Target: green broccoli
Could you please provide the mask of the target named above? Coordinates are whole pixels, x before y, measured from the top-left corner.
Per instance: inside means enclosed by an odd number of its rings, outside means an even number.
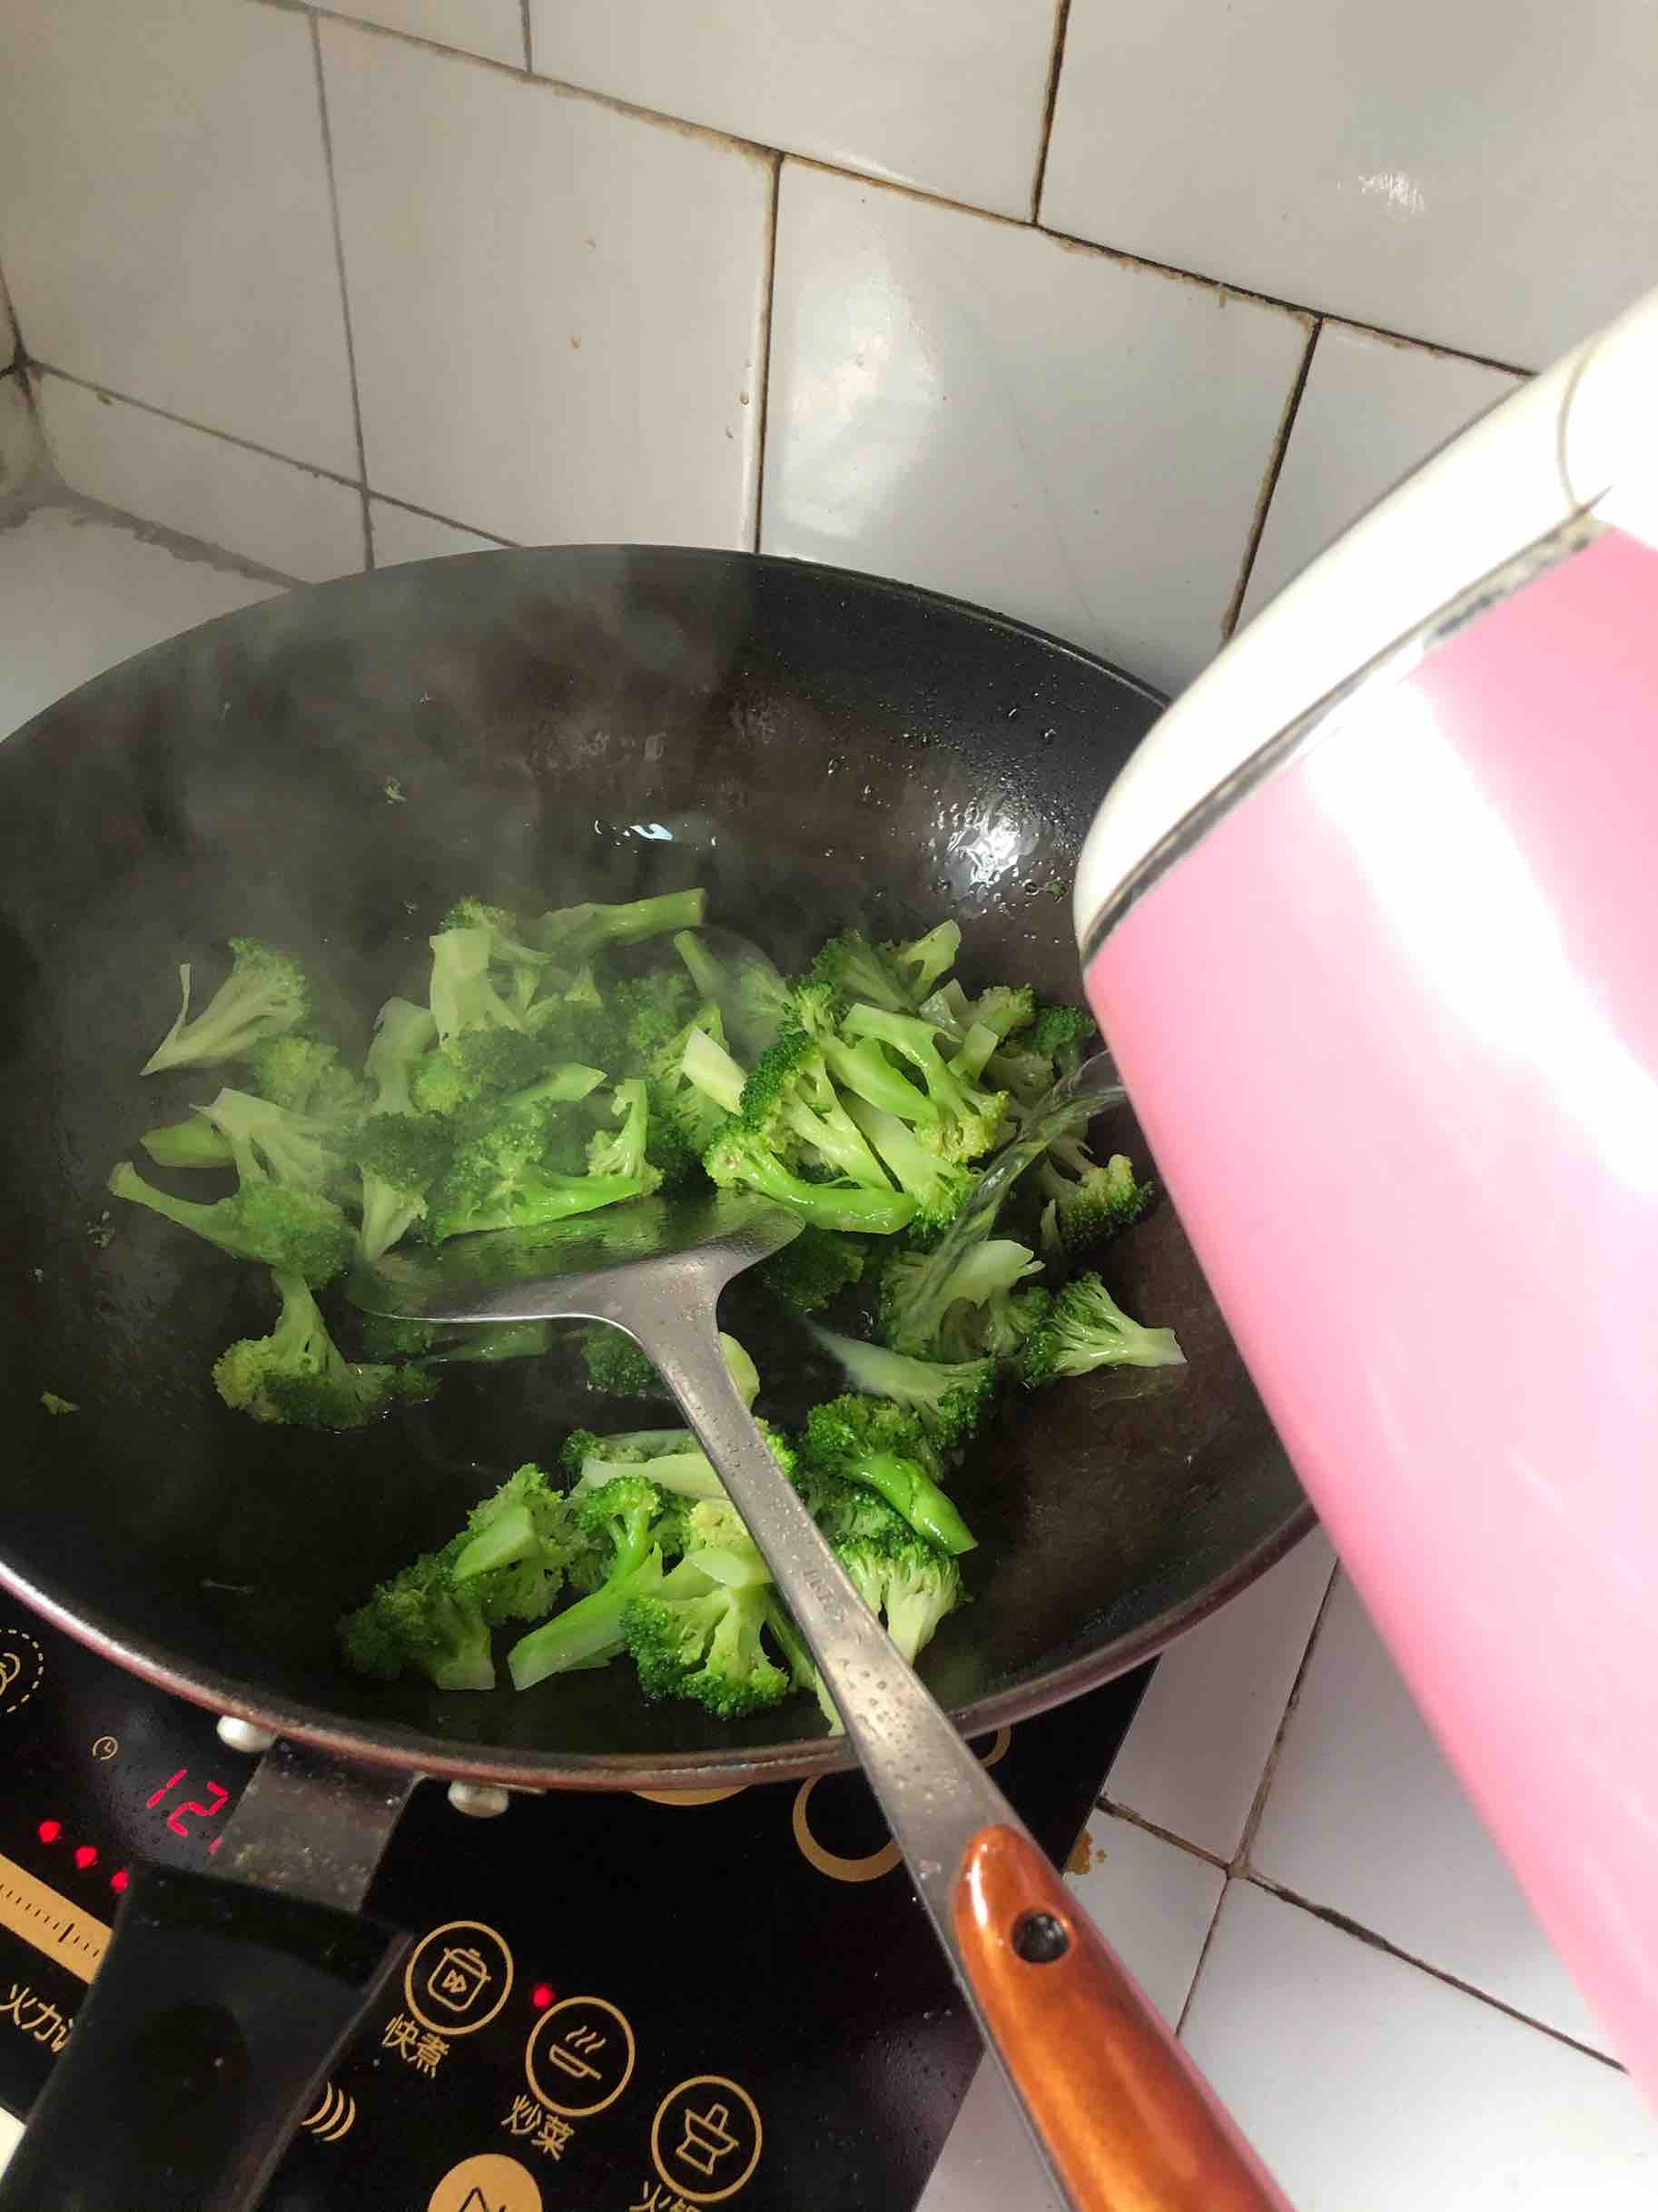
[[[1040,1285],[1031,1284],[1021,1289],[995,1287],[981,1303],[960,1301],[950,1308],[939,1332],[938,1357],[945,1362],[963,1362],[987,1357],[1004,1366],[1016,1360],[1025,1340],[1047,1318],[1054,1294]]]
[[[1029,1247],[1012,1239],[989,1238],[954,1254],[947,1245],[936,1252],[912,1250],[893,1252],[883,1268],[880,1290],[880,1335],[894,1349],[925,1358],[938,1356],[952,1310],[962,1303],[975,1308],[1040,1270],[1041,1263]]]
[[[657,1051],[646,1070],[651,1110],[647,1155],[662,1171],[670,1189],[701,1180],[701,1158],[735,1109],[724,1106],[686,1071],[693,1032],[699,1032],[724,1053],[724,1029],[718,1008],[711,1003],[699,1008],[689,1022]],[[722,1090],[741,1100],[743,1071],[732,1062],[736,1080],[734,1093],[722,1079]]]
[[[903,1121],[856,1098],[849,1103],[849,1113],[903,1189],[915,1200],[916,1210],[910,1227],[911,1239],[924,1242],[937,1237],[962,1210],[977,1180],[972,1170],[950,1162],[930,1149]]]
[[[328,1281],[348,1264],[356,1240],[351,1227],[340,1210],[323,1198],[262,1181],[247,1184],[234,1194],[210,1204],[177,1199],[145,1182],[131,1161],[122,1161],[107,1179],[111,1194],[149,1208],[238,1259],[261,1263],[315,1285]]]
[[[1036,1180],[1048,1203],[1041,1218],[1051,1257],[1068,1259],[1110,1242],[1144,1216],[1157,1199],[1155,1180],[1137,1181],[1130,1160],[1123,1154],[1113,1154],[1101,1167],[1076,1138],[1061,1138],[1052,1144],[1038,1168]]]
[[[883,943],[880,952],[886,964],[901,980],[912,1004],[918,1005],[933,992],[954,964],[960,950],[962,932],[953,920],[939,923],[923,935],[907,943]]]
[[[1085,1045],[1095,1031],[1091,1017],[1082,1009],[1066,1005],[1042,1006],[1013,1042],[1005,1042],[985,1063],[986,1078],[1011,1091],[1021,1108],[1027,1110],[1040,1103],[1055,1083],[1081,1065]]]
[[[341,1196],[350,1180],[340,1151],[341,1124],[289,1109],[247,1092],[224,1088],[210,1104],[196,1110],[230,1146],[238,1178],[244,1187],[266,1179],[292,1190],[330,1197]]]
[[[486,1618],[493,1627],[510,1620],[538,1621],[549,1614],[573,1550],[574,1528],[572,1504],[538,1466],[528,1462],[471,1511],[451,1565],[456,1585],[477,1584]]]
[[[530,1110],[492,1122],[459,1146],[448,1169],[431,1190],[428,1202],[428,1234],[436,1242],[459,1234],[494,1229],[537,1227],[640,1195],[647,1189],[645,1177],[572,1173],[547,1164],[556,1136],[546,1110]]]
[[[974,1547],[976,1541],[962,1516],[935,1480],[936,1458],[922,1419],[888,1399],[844,1395],[811,1409],[801,1442],[801,1456],[809,1468],[874,1489],[896,1510],[917,1535],[946,1553],[958,1555]]]
[[[229,1140],[197,1111],[189,1120],[152,1129],[143,1133],[139,1141],[151,1159],[159,1166],[173,1169],[223,1169],[234,1165],[234,1153]]]
[[[376,1360],[419,1360],[427,1365],[485,1363],[542,1356],[551,1348],[554,1325],[547,1320],[475,1324],[437,1324],[366,1314],[361,1318],[362,1345],[367,1357]]]
[[[662,967],[610,986],[604,1002],[616,1039],[611,1070],[627,1074],[648,1076],[662,1051],[683,1032],[698,1009],[699,1000],[687,976],[678,968]]]
[[[837,1555],[866,1605],[884,1620],[891,1638],[903,1658],[913,1664],[944,1617],[965,1601],[965,1590],[956,1561],[913,1537],[905,1545],[890,1547],[879,1542],[853,1540],[837,1546]]]
[[[893,1012],[913,1012],[915,1003],[905,981],[893,961],[857,930],[846,929],[823,945],[814,961],[810,972],[813,981],[827,985],[837,997],[851,1001],[864,1001]]]
[[[724,1115],[734,1115],[739,1111],[747,1077],[741,1067],[725,1050],[721,1037],[699,1017],[685,1032],[680,1071],[686,1081]]]
[[[864,1246],[844,1235],[806,1225],[792,1241],[758,1266],[755,1278],[775,1297],[801,1314],[816,1311],[859,1281],[865,1267]]]
[[[364,1062],[364,1073],[375,1091],[374,1112],[407,1114],[414,1111],[410,1090],[410,1069],[436,1043],[437,1026],[429,1009],[395,996],[384,1002],[376,1017],[373,1036]]]
[[[662,1581],[664,1548],[682,1549],[685,1536],[684,1508],[645,1476],[624,1475],[577,1500],[574,1515],[577,1536],[599,1554],[603,1578],[577,1603],[531,1631],[513,1645],[507,1661],[515,1688],[526,1689],[554,1674],[605,1662],[623,1647],[623,1617],[629,1600],[646,1595]]]
[[[726,1030],[745,1055],[759,1055],[775,1041],[788,1017],[789,985],[765,953],[745,939],[724,930],[707,933],[680,932],[673,941],[701,1001],[717,1003]]]
[[[791,1024],[764,1051],[742,1089],[739,1114],[741,1125],[773,1149],[785,1165],[796,1166],[802,1157],[833,1174],[871,1190],[887,1192],[891,1187],[887,1176],[832,1083],[821,1048],[804,1028]]]
[[[344,1659],[355,1673],[390,1683],[410,1669],[422,1674],[439,1689],[481,1691],[496,1686],[489,1631],[478,1586],[456,1585],[451,1569],[459,1542],[423,1556],[376,1588],[365,1604],[340,1622],[340,1635]]]
[[[1047,1318],[1027,1338],[1019,1357],[1019,1378],[1027,1388],[1040,1387],[1061,1378],[1081,1376],[1104,1366],[1117,1365],[1151,1368],[1186,1364],[1172,1329],[1147,1328],[1130,1319],[1113,1301],[1097,1273],[1079,1275],[1055,1296]]]
[[[439,1044],[446,1046],[456,1037],[469,1031],[502,1028],[522,1032],[525,1027],[525,1014],[500,993],[489,973],[493,937],[489,928],[469,926],[442,930],[429,938],[433,956],[429,990],[429,1004]]]
[[[359,1428],[397,1402],[430,1395],[431,1382],[418,1368],[345,1361],[335,1346],[311,1290],[301,1276],[275,1271],[273,1278],[281,1302],[280,1317],[270,1337],[234,1342],[213,1366],[213,1380],[223,1403],[262,1422],[285,1422],[328,1429]]]
[[[633,944],[702,925],[707,896],[700,887],[620,904],[584,904],[548,913],[528,929],[528,939],[565,970],[577,969],[603,950]]]
[[[525,942],[517,918],[506,910],[469,895],[454,904],[441,925],[443,934],[459,931],[483,931],[489,938],[488,963],[511,969],[525,967],[538,970],[548,963],[548,953]]]
[[[454,1150],[452,1132],[441,1118],[390,1111],[372,1113],[357,1130],[347,1150],[361,1178],[360,1245],[364,1258],[372,1264],[427,1215],[429,1192],[447,1172]]]
[[[944,1118],[937,1103],[896,1066],[879,1043],[868,1038],[849,1037],[842,1031],[840,1004],[826,983],[807,984],[792,994],[791,1010],[799,1025],[814,1039],[823,1054],[827,1071],[844,1090],[910,1125],[934,1127]]]
[[[787,1696],[793,1685],[790,1671],[776,1664],[765,1650],[764,1633],[770,1624],[772,1609],[768,1580],[735,1585],[706,1572],[707,1552],[693,1547],[656,1589],[631,1597],[623,1610],[623,1636],[646,1697],[683,1696],[697,1703],[719,1717],[731,1718],[775,1705]]]
[[[272,1104],[299,1113],[309,1111],[313,1096],[325,1079],[336,1071],[338,1048],[313,1036],[291,1032],[263,1039],[247,1052],[248,1078],[247,1088]]]
[[[590,1386],[600,1393],[626,1397],[660,1397],[666,1393],[652,1360],[619,1328],[600,1325],[586,1330],[582,1342],[582,1355]]]
[[[772,1146],[735,1120],[706,1151],[703,1162],[712,1180],[721,1188],[747,1187],[801,1214],[808,1224],[837,1231],[892,1234],[905,1227],[915,1210],[913,1198],[887,1188],[878,1191],[861,1185],[807,1181],[783,1165]]]
[[[994,1363],[988,1359],[943,1364],[922,1359],[807,1324],[814,1340],[839,1366],[855,1393],[889,1399],[915,1414],[935,1448],[945,1453],[966,1445],[993,1404],[996,1389]]]
[[[982,1157],[998,1142],[1010,1101],[1006,1092],[980,1091],[955,1072],[943,1057],[938,1043],[942,1033],[918,1015],[894,1013],[864,1002],[851,1007],[844,1025],[848,1034],[871,1038],[911,1062],[921,1072],[928,1095],[940,1111],[939,1122],[925,1126],[923,1140],[952,1161],[969,1161]]]
[[[589,1141],[587,1152],[587,1174],[597,1179],[624,1179],[637,1183],[646,1194],[658,1188],[659,1172],[650,1166],[646,1158],[649,1112],[647,1088],[643,1080],[635,1078],[617,1084],[612,1092],[612,1113],[623,1122],[619,1131],[598,1131]]]
[[[292,958],[250,938],[231,939],[232,971],[195,1021],[190,1021],[191,966],[180,965],[181,1009],[167,1034],[141,1071],[145,1075],[180,1066],[210,1065],[242,1059],[262,1040],[297,1028],[310,1009],[311,992],[302,970]]]

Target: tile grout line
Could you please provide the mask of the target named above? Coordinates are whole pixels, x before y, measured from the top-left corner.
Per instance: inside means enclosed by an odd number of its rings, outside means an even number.
[[[364,489],[360,479],[271,449],[242,437],[196,421],[131,394],[98,383],[45,361],[33,360],[30,367],[44,375],[51,375],[99,397],[125,405],[268,459],[356,492]]]
[[[1235,631],[1265,529],[1270,506],[1276,493],[1320,334],[1324,327],[1322,318],[1315,321],[1281,418],[1278,434],[1265,470],[1247,537],[1239,574],[1219,627],[1220,645],[1224,645]]]
[[[1102,1794],[1095,1802],[1095,1809],[1182,1852],[1223,1874],[1229,1872],[1229,1862],[1218,1854],[1144,1816],[1124,1803]]]
[[[755,367],[755,434],[757,440],[752,550],[760,552],[763,528],[766,438],[769,416],[773,323],[781,192],[784,159],[780,153],[775,161],[765,247],[765,273],[759,341]]]
[[[1055,0],[1053,34],[1031,195],[1030,222],[1032,226],[1039,226],[1041,197],[1045,182],[1071,0]]]
[[[312,51],[320,123],[347,362],[356,451],[363,544],[363,568],[370,572],[376,565],[367,480],[365,439],[343,246],[343,242],[320,28],[314,14],[309,18],[308,26]]]
[[[156,546],[183,560],[203,562],[220,572],[273,585],[289,591],[306,588],[306,580],[209,540],[183,532],[83,492],[59,479],[48,494],[33,499],[34,512],[63,511],[125,529],[145,544]]]
[[[1237,1878],[1361,1943],[1413,1968],[1507,2017],[1598,2062],[1617,2074],[1626,2071],[1614,2058],[1511,2004],[1425,1958],[1409,1951],[1333,1908],[1323,1906],[1254,1871],[1246,1871]]]
[[[1336,321],[1358,332],[1404,348],[1522,378],[1537,373],[1530,368],[1339,313],[1334,310],[1279,296],[1095,240],[1084,239],[1023,216],[1012,215],[931,190],[770,145],[737,132],[723,130],[473,52],[454,47],[307,0],[253,0],[253,4],[285,13],[303,13],[426,52],[443,61],[481,67],[634,118],[746,154],[792,160],[839,179],[1040,235],[1069,250],[1092,254],[1174,280],[1187,281],[1247,302],[1322,321]]]
[[[1174,2030],[1177,2039],[1182,2034],[1206,1966],[1232,1882],[1247,1866],[1247,1857],[1273,1778],[1285,1733],[1298,1701],[1310,1658],[1318,1639],[1339,1568],[1334,1567],[1307,1638],[1303,1653],[1235,1853],[1224,1870],[1226,1876],[1200,1949]]]
[[[506,549],[518,549],[524,542],[507,539],[476,526],[419,506],[379,490],[370,485],[367,487],[369,499],[400,510],[487,540]]]
[[[530,0],[519,0],[520,21],[524,52],[524,72],[527,76],[534,75],[533,49],[533,40]]]

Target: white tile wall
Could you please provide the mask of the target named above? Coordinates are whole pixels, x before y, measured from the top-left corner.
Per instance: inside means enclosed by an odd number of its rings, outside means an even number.
[[[1122,1818],[1101,1811],[1091,1815],[1067,1878],[1081,1902],[1168,2023],[1178,2024],[1196,1975],[1199,1959],[1226,1881],[1220,1870]]]
[[[1515,1881],[1445,1763],[1376,1634],[1350,1582],[1342,1576],[1335,1587],[1296,1711],[1287,1728],[1271,1794],[1251,1846],[1250,1865],[1273,1881],[1319,1905],[1334,1908],[1398,1947],[1576,2039],[1604,2048],[1604,2037],[1544,1936]]]
[[[34,360],[218,430],[342,473],[356,472],[357,458],[310,25],[302,15],[237,0],[153,0],[127,7],[102,0],[0,6],[0,252],[19,323]]]
[[[1658,2132],[1625,2076],[1245,1881],[1229,1885],[1183,2031],[1186,2045],[1299,2212],[1650,2212],[1658,2187]]]
[[[15,371],[0,375],[0,498],[18,492],[37,468],[40,456],[38,432],[29,406],[23,376]]]
[[[343,0],[331,12],[390,28],[408,35],[472,54],[519,69],[526,65],[523,16],[519,0]]]
[[[621,539],[738,545],[751,542],[757,475],[772,163],[754,153],[329,21],[322,40],[370,483],[375,490],[492,534],[528,542]]]
[[[1396,0],[1385,8],[1343,0],[1273,0],[1273,5],[1217,7],[1211,0],[1165,0],[1151,8],[1073,0],[1042,199],[1041,220],[1056,229],[1389,330],[1527,368],[1542,368],[1658,279],[1658,37],[1649,0],[1584,0],[1570,10],[1505,0]]]
[[[1334,1568],[1334,1552],[1322,1530],[1316,1530],[1256,1585],[1175,1645],[1160,1664],[1110,1771],[1109,1799],[1229,1863],[1237,1851]]]
[[[1012,611],[1099,651],[1164,686],[1186,681],[1215,651],[1264,475],[1308,338],[1305,320],[1056,242],[1033,232],[793,162],[785,164],[778,224],[763,548],[898,576]]]
[[[1055,0],[842,0],[834,7],[805,0],[604,0],[604,5],[571,5],[568,0],[531,0],[536,71],[776,146],[1015,216],[1031,214],[1055,26]]]
[[[489,550],[500,542],[379,498],[370,500],[370,519],[375,567],[381,568],[455,554]]]
[[[64,479],[86,495],[303,581],[318,581],[362,568],[366,557],[361,498],[357,489],[96,393],[58,376],[45,374],[37,385],[42,420],[49,448]]]
[[[1241,618],[1247,620],[1353,521],[1472,420],[1510,394],[1521,381],[1510,373],[1331,322],[1321,327],[1242,604]]]

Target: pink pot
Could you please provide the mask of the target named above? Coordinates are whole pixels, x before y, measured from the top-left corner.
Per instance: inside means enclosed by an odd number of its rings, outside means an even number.
[[[1076,896],[1088,990],[1174,1200],[1287,1447],[1418,1701],[1629,2066],[1658,2097],[1658,294],[1461,439],[1312,567],[1169,712],[1110,795],[1085,849]]]

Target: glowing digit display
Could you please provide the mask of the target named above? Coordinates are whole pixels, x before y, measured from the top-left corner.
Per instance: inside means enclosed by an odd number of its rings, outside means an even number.
[[[217,1816],[228,1802],[229,1793],[222,1784],[210,1779],[202,1785],[209,1802],[195,1798],[180,1800],[167,1813],[166,1825],[175,1834],[186,1838],[196,1832],[189,1824],[192,1816],[204,1823]],[[189,1769],[179,1769],[145,1801],[149,1810],[161,1807],[172,1792],[189,1781]]]

